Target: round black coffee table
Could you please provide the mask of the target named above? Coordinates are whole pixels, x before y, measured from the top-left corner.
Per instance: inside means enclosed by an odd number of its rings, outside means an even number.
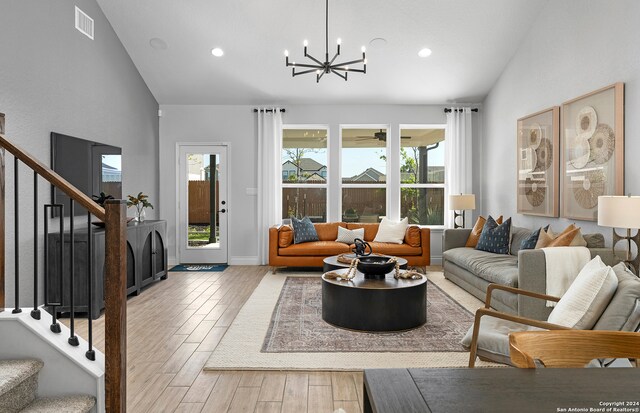
[[[343,328],[366,331],[397,331],[406,330],[418,327],[426,323],[427,316],[426,299],[427,279],[423,276],[418,280],[408,279],[395,279],[392,271],[382,280],[365,279],[364,274],[357,272],[355,278],[346,282],[327,278],[322,275],[322,319],[331,324]],[[346,274],[348,269],[340,269],[334,272]]]
[[[349,267],[351,263],[345,263],[338,261],[338,255],[334,255],[336,256],[332,256],[326,257],[323,261],[323,272],[328,272],[330,271]],[[406,259],[400,257],[396,257],[397,260],[401,269],[406,269],[408,262]],[[355,254],[345,254],[346,257],[351,257],[355,258]]]

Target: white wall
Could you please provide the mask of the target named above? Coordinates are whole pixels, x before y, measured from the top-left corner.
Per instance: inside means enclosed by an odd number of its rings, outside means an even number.
[[[176,259],[176,209],[176,174],[175,163],[177,142],[230,142],[229,162],[231,181],[229,185],[229,263],[234,264],[257,263],[257,241],[256,232],[258,204],[256,196],[247,195],[247,188],[256,188],[257,184],[257,116],[253,112],[253,106],[208,106],[160,105],[163,115],[160,120],[160,180],[162,184],[160,190],[161,218],[168,220],[168,237],[169,259],[174,263]],[[341,124],[388,124],[391,135],[398,135],[400,124],[446,124],[446,118],[442,106],[406,105],[287,105],[283,118],[284,124],[304,124],[325,125],[329,127],[330,142],[336,142]],[[435,264],[441,255],[441,234],[434,231],[431,238],[432,257]],[[481,116],[474,115],[474,129],[477,137],[481,132]],[[330,162],[335,162],[339,149],[335,144],[329,148]],[[329,188],[329,199],[335,199],[340,196],[337,186]],[[339,213],[334,207],[329,213],[329,220],[339,220]],[[479,187],[480,176],[478,163],[474,179]]]
[[[123,195],[142,191],[149,193],[151,202],[157,207],[158,181],[158,132],[157,103],[95,0],[59,0],[53,1],[22,0],[0,2],[0,57],[0,111],[6,114],[6,136],[47,165],[50,163],[50,135],[52,131],[121,147],[123,155]],[[20,178],[21,236],[20,242],[21,260],[21,289],[22,305],[32,305],[33,231],[32,172],[21,166]],[[13,304],[13,158],[7,155],[7,222],[7,244],[6,279],[8,306]],[[75,4],[95,20],[95,40],[91,40],[73,28]],[[50,189],[42,179],[39,185],[39,197],[41,202],[49,201]],[[149,210],[151,219],[158,210]]]
[[[640,48],[638,44],[640,37],[640,3],[636,0],[566,0],[548,2],[533,25],[531,30],[484,102],[485,122],[482,162],[482,212],[512,216],[514,224],[531,228],[552,223],[555,230],[560,230],[573,220],[541,218],[516,214],[516,122],[518,118],[555,105],[616,82],[625,82],[625,193],[640,194],[640,167],[636,159],[640,151]],[[596,222],[578,221],[584,232],[602,232],[610,239],[612,230],[596,226]]]

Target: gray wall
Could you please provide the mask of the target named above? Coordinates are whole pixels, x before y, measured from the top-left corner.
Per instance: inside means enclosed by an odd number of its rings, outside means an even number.
[[[485,125],[482,160],[482,212],[512,216],[515,225],[531,227],[552,223],[555,230],[562,230],[571,220],[538,218],[516,214],[516,122],[518,118],[555,105],[616,82],[625,82],[625,193],[640,194],[640,167],[636,160],[640,150],[640,83],[640,49],[637,44],[640,37],[640,3],[636,0],[597,1],[572,0],[568,1],[550,1],[540,14],[529,33],[484,102],[485,114]],[[612,230],[596,226],[596,222],[578,221],[577,225],[583,227],[583,232],[602,232],[610,239]]]
[[[6,133],[9,138],[46,164],[50,163],[50,132],[53,131],[121,147],[123,151],[123,195],[142,191],[149,193],[151,202],[158,207],[158,105],[95,0],[60,0],[52,1],[30,0],[8,0],[0,2],[0,57],[0,111],[7,115]],[[22,295],[23,305],[31,305],[31,274],[33,270],[32,225],[33,208],[31,183],[33,174],[23,167],[19,176],[22,183],[20,194],[22,225],[20,231]],[[90,40],[74,28],[74,8],[75,4],[95,20],[95,41]],[[7,213],[7,257],[13,257],[13,213],[11,209]],[[12,156],[7,156],[7,199],[13,199]],[[13,259],[8,259],[6,266],[9,301],[13,295]],[[42,201],[49,201],[50,189],[41,180],[39,194]],[[150,210],[149,218],[156,216],[159,210]]]
[[[258,204],[256,196],[247,194],[247,189],[257,187],[257,116],[253,112],[253,106],[213,105],[209,106],[161,105],[163,114],[160,120],[160,178],[162,185],[160,190],[161,218],[168,220],[168,244],[170,261],[175,263],[177,247],[175,243],[176,227],[176,143],[181,142],[229,143],[229,162],[231,181],[229,185],[229,248],[228,255],[230,264],[256,264],[258,252],[256,232]],[[446,124],[446,118],[442,106],[406,105],[286,105],[286,111],[283,115],[283,124],[300,124],[328,125],[330,137],[338,137],[340,124],[390,124],[390,133],[397,133],[400,124]],[[441,255],[441,231],[432,231],[431,243],[433,263],[438,263]],[[474,115],[474,136],[480,137],[482,129],[481,115]],[[475,164],[474,187],[480,188],[480,165]],[[329,197],[339,196],[337,189],[329,187]],[[328,156],[337,156],[338,150],[334,145]],[[477,151],[481,151],[478,139]],[[338,220],[337,216],[328,219]]]

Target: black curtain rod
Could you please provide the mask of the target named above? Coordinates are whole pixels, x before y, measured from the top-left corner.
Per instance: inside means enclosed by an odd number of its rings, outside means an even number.
[[[451,110],[455,110],[456,112],[460,112],[464,110],[465,109],[455,109],[445,108],[444,111],[445,113],[449,113],[453,111]],[[473,108],[472,107],[471,112],[478,112],[478,108]]]
[[[254,107],[253,112],[255,113],[260,112],[264,112],[271,113],[275,111],[272,109],[255,109]],[[286,112],[286,109],[285,110],[284,108],[280,109],[281,114],[282,113]]]

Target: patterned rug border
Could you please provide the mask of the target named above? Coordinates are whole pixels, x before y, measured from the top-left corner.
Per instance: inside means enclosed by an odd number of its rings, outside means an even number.
[[[327,353],[328,351],[319,350],[291,351],[284,350],[278,351],[267,351],[266,348],[268,345],[269,338],[273,333],[273,329],[275,325],[274,320],[276,314],[280,308],[280,303],[286,291],[286,286],[290,279],[313,278],[321,278],[319,277],[302,277],[298,275],[287,275],[285,279],[272,313],[270,317],[269,327],[264,338],[260,351],[263,353],[277,354],[286,353]],[[449,294],[439,287],[432,281],[427,279],[427,296],[430,288],[436,288],[442,294],[449,299],[452,304],[468,315],[473,319],[474,313],[468,310]],[[400,332],[379,332],[359,331],[353,333],[369,336],[392,336]],[[389,350],[372,350],[371,353],[396,353],[399,351],[391,349]],[[426,351],[418,349],[414,350],[409,349],[401,351],[405,353],[420,353]],[[461,346],[459,350],[447,350],[447,352],[469,352]],[[352,350],[354,351],[329,351],[339,353],[360,353],[360,351]],[[341,328],[337,326],[330,327],[340,330]],[[428,322],[428,311],[427,313],[427,324]]]

